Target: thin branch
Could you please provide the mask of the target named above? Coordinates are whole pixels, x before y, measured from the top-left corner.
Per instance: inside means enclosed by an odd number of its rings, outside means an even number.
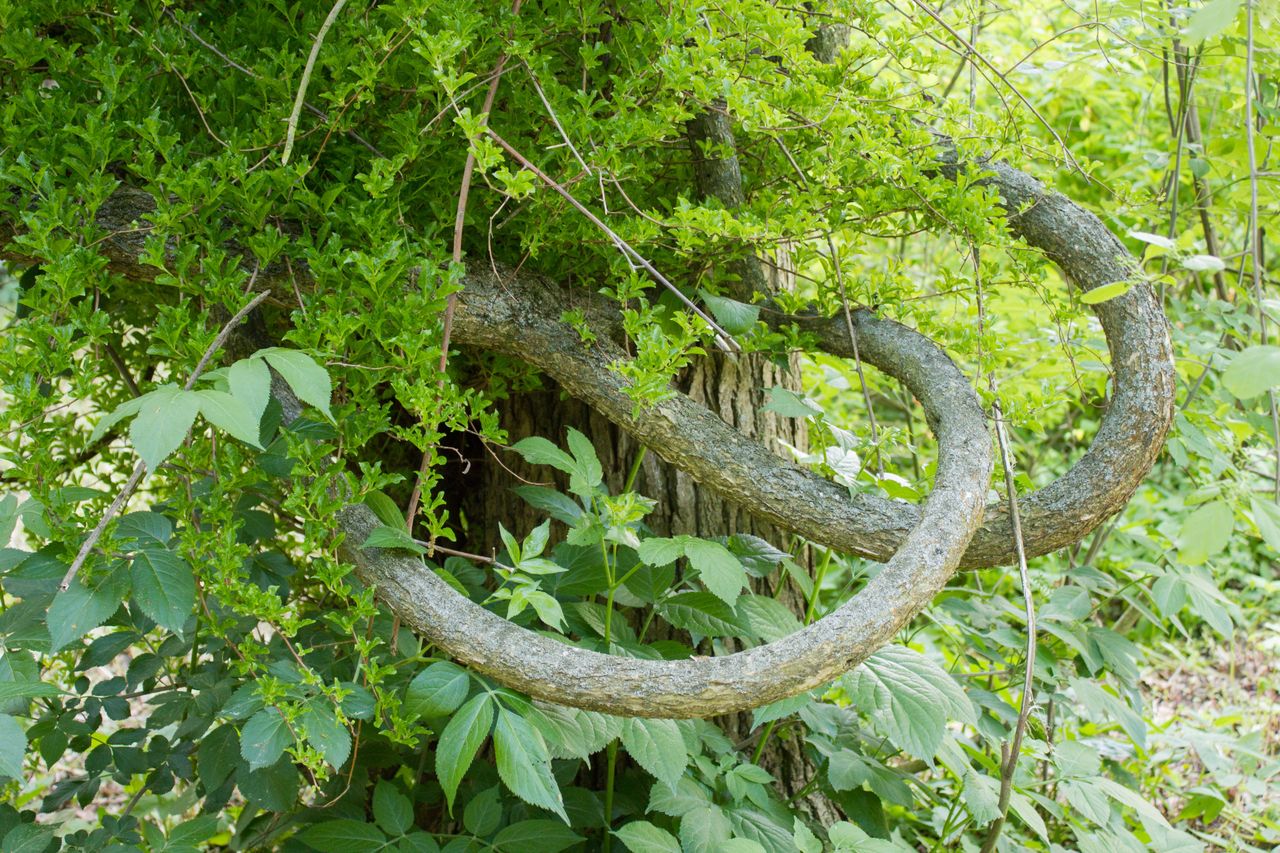
[[[452,247],[452,261],[456,264],[462,264],[462,244],[466,213],[475,164],[475,153],[473,148],[469,148],[465,161],[457,200]],[[448,295],[442,325],[441,350],[438,369],[438,388],[444,388],[453,325],[457,304],[457,294],[455,290]],[[423,453],[405,516],[408,529],[412,531],[420,501],[422,485],[433,455],[431,447]],[[502,51],[496,61],[482,107],[480,121],[482,128],[487,125],[507,59],[506,53]],[[523,0],[514,0],[512,14],[518,14]]]
[[[101,537],[111,519],[115,517],[138,486],[146,473],[146,464],[139,460],[130,476],[105,513],[85,540],[59,585],[60,591],[66,591],[90,553]],[[263,291],[257,295],[225,324],[203,355],[184,387],[183,391],[190,391],[198,378],[215,353],[222,348],[231,332],[255,308],[270,296],[270,291]]]
[[[612,229],[579,201],[561,185],[536,166],[490,128],[486,127],[484,131],[504,150],[545,184],[567,200],[574,208],[608,236],[621,251],[649,273],[652,278],[671,292],[691,311],[710,326],[715,334],[716,346],[727,352],[740,352],[741,348],[729,333],[685,295],[636,250]]]
[[[1259,213],[1258,168],[1255,144],[1255,102],[1257,97],[1255,71],[1254,2],[1248,2],[1246,20],[1246,141],[1250,179],[1249,237],[1251,250],[1252,270],[1251,282],[1260,331],[1261,342],[1264,346],[1268,344],[1268,322],[1263,304],[1262,273],[1264,259],[1263,250],[1263,230],[1260,224]],[[1268,390],[1273,444],[1276,450],[1275,457],[1276,480],[1273,499],[1280,504],[1280,407],[1274,390]]]
[[[348,0],[336,0],[315,38],[305,66],[289,119],[285,146],[282,156],[282,166],[288,164],[294,144],[299,117],[304,106],[306,93],[314,66],[327,33]]]
[[[995,370],[988,372],[988,384],[993,397],[992,409],[999,453],[1006,484],[1010,517],[1027,625],[1026,659],[1020,708],[1011,743],[1002,746],[1001,783],[998,804],[999,815],[991,824],[981,849],[983,853],[991,853],[995,848],[1007,816],[1015,772],[1034,698],[1033,685],[1035,663],[1037,650],[1035,609],[1022,531],[1013,465]],[[980,339],[985,325],[985,309],[981,284],[980,260],[976,246],[973,250]]]

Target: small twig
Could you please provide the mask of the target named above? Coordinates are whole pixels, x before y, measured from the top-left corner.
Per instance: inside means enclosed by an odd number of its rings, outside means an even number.
[[[921,0],[910,0],[910,2],[945,30],[968,51],[970,56],[988,68],[1018,99],[1050,134],[1058,144],[1068,164],[1085,178],[1089,177],[1075,159],[1066,143],[1048,121],[1018,88],[982,54],[975,49],[969,41],[946,22],[940,15]]]
[[[626,241],[556,181],[541,170],[490,128],[486,127],[484,131],[506,152],[547,186],[563,197],[580,213],[610,238],[623,254],[644,269],[657,282],[669,290],[691,311],[710,326],[714,333],[717,347],[726,352],[741,352],[741,347],[726,330],[693,302]]]
[[[305,102],[306,93],[314,66],[327,33],[348,0],[336,0],[315,38],[305,66],[289,119],[285,146],[282,156],[282,165],[287,165],[294,145],[298,121]]]
[[[1246,145],[1248,157],[1250,181],[1249,234],[1252,265],[1251,283],[1260,331],[1261,342],[1264,346],[1268,344],[1268,322],[1263,303],[1262,276],[1263,260],[1263,231],[1259,217],[1258,165],[1255,144],[1255,102],[1257,95],[1255,74],[1254,3],[1250,1],[1247,5],[1246,24]],[[1275,464],[1276,478],[1273,499],[1280,504],[1280,409],[1274,389],[1269,389],[1268,393],[1271,421],[1272,442],[1275,449]]]
[[[526,61],[522,63],[535,89],[535,90],[561,137],[570,151],[588,175],[594,174],[572,142],[564,128],[559,120],[557,115],[541,87],[533,71]]]
[[[466,213],[475,164],[475,153],[473,149],[469,149],[465,159],[456,208],[452,248],[452,261],[456,264],[462,264],[462,244]],[[448,294],[442,325],[441,350],[438,369],[438,388],[442,390],[444,386],[457,300],[456,291]],[[422,485],[430,465],[433,449],[429,448],[423,453],[405,516],[408,530],[412,532],[420,502]],[[480,122],[482,127],[487,125],[508,56],[503,51],[495,63],[481,111]],[[514,0],[512,14],[518,14],[523,0]]]
[[[130,476],[105,513],[85,540],[59,585],[59,590],[65,592],[104,532],[107,525],[119,512],[124,504],[136,489],[146,473],[146,464],[139,460]],[[270,296],[269,290],[258,294],[226,323],[202,356],[183,389],[189,392],[215,353],[222,348],[230,334],[251,311]],[[258,274],[256,269],[253,278]]]
[[[1027,625],[1027,642],[1022,694],[1019,713],[1010,743],[1002,745],[1001,782],[998,804],[998,815],[989,828],[981,849],[982,853],[991,853],[995,848],[1007,817],[1018,760],[1033,702],[1034,669],[1037,649],[1035,610],[1020,519],[1012,457],[1002,409],[999,399],[999,389],[994,368],[988,374],[988,384],[993,396],[992,406],[998,447],[1008,494],[1009,511]],[[981,283],[980,257],[975,246],[973,254],[980,341],[985,325],[985,308]]]

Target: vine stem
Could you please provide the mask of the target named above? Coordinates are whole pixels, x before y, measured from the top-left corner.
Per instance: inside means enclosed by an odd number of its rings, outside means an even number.
[[[59,590],[65,592],[87,559],[89,554],[100,539],[111,519],[115,517],[146,475],[145,463],[138,461],[130,476],[107,510],[81,546],[75,558],[59,585]],[[247,315],[270,295],[270,291],[263,291],[257,295],[225,324],[203,355],[184,386],[183,391],[190,391],[201,374],[216,352],[220,350],[234,328],[240,324]],[[250,288],[258,273],[256,268],[250,282]]]
[[[336,0],[314,39],[303,73],[289,118],[285,146],[282,156],[281,166],[288,164],[294,145],[299,118],[305,102],[305,98],[311,75],[320,50],[329,30],[348,0]]]
[[[1002,746],[1002,756],[998,815],[990,825],[980,853],[991,853],[995,848],[1006,820],[1021,748],[1034,699],[1033,680],[1037,650],[1035,609],[1020,519],[1012,456],[994,367],[988,373],[988,385],[993,397],[992,407],[999,454],[1008,493],[1009,511],[1027,625],[1027,642],[1020,709],[1011,741]],[[972,248],[980,341],[986,325],[979,250]]]

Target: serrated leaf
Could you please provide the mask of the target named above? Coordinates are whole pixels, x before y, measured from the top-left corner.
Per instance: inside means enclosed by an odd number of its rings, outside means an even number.
[[[11,828],[0,841],[0,849],[8,853],[43,853],[54,840],[54,831],[50,828],[32,823],[20,823]]]
[[[495,758],[499,776],[510,791],[530,804],[550,810],[569,823],[559,787],[551,771],[550,755],[540,734],[520,716],[504,708],[500,710],[494,732]]]
[[[260,415],[256,416],[248,404],[228,393],[208,389],[191,392],[197,397],[200,412],[210,423],[250,446],[261,449],[259,440],[260,424]]]
[[[466,700],[470,685],[470,678],[467,672],[451,662],[441,661],[433,664],[417,674],[410,683],[406,695],[405,709],[407,713],[420,717],[438,717],[451,714]]]
[[[683,739],[675,721],[662,719],[629,718],[622,721],[621,741],[628,754],[643,768],[657,779],[670,787],[675,787],[684,772],[688,758]]]
[[[1251,346],[1238,353],[1222,374],[1222,382],[1229,392],[1238,399],[1245,400],[1252,398],[1280,385],[1280,346]]]
[[[776,599],[768,596],[749,594],[741,597],[737,603],[737,612],[754,634],[766,642],[773,642],[798,631],[803,627],[798,618],[784,605]]]
[[[753,711],[752,724],[753,731],[763,725],[796,713],[812,701],[812,693],[806,692],[757,708]]]
[[[138,412],[130,427],[130,442],[143,461],[148,471],[153,471],[180,446],[189,432],[199,411],[199,402],[192,392],[183,391],[175,385],[165,385],[142,396]]]
[[[557,853],[583,840],[583,836],[579,835],[563,824],[555,821],[540,819],[530,819],[511,824],[499,831],[492,841],[493,849],[506,853]]]
[[[360,547],[365,548],[379,548],[410,551],[417,554],[426,554],[428,549],[414,540],[412,536],[402,527],[394,527],[385,525],[373,529]]]
[[[338,819],[312,825],[304,829],[298,836],[305,843],[315,849],[324,853],[367,853],[382,849],[387,839],[377,827],[360,821],[349,819]]]
[[[53,684],[40,681],[0,681],[0,707],[4,707],[9,703],[19,699],[28,699],[60,695],[63,691]]]
[[[236,768],[240,760],[239,733],[232,724],[225,724],[212,731],[200,741],[197,751],[197,769],[200,780],[208,791],[217,790],[229,778]]]
[[[651,537],[642,541],[638,549],[638,554],[642,562],[651,566],[661,567],[668,565],[684,555],[685,542],[682,538],[672,539],[657,537]]]
[[[684,554],[693,567],[699,572],[701,580],[708,590],[731,607],[735,605],[742,588],[747,584],[747,575],[741,563],[726,547],[716,542],[690,537],[684,541]]]
[[[378,825],[390,835],[397,836],[406,833],[413,825],[413,808],[409,799],[392,783],[386,780],[379,780],[375,787],[373,799],[373,813]]]
[[[327,370],[301,351],[279,348],[269,348],[254,355],[267,359],[268,363],[288,384],[298,398],[323,413],[329,421],[333,421],[330,405],[332,390],[331,381]]]
[[[754,636],[733,610],[720,599],[709,593],[699,591],[676,594],[659,606],[659,610],[664,619],[674,626],[699,636],[753,638]]]
[[[612,833],[625,843],[630,853],[681,853],[681,847],[676,837],[648,821],[641,820],[628,823]]]
[[[942,744],[948,713],[968,723],[976,722],[972,706],[950,675],[924,656],[903,646],[886,646],[879,650],[859,667],[844,677],[841,682],[854,705],[874,718],[877,724],[900,747],[919,758],[931,758]]]
[[[128,592],[128,575],[117,567],[108,572],[97,574],[90,580],[91,586],[85,586],[78,577],[72,580],[67,590],[58,592],[48,612],[48,626],[51,642],[50,651],[57,651],[101,624],[116,611]]]
[[[336,770],[344,766],[350,756],[352,748],[352,734],[337,718],[334,706],[328,700],[321,697],[315,697],[308,700],[299,720],[304,731],[307,743],[321,753],[328,764]]]
[[[1200,506],[1185,519],[1178,537],[1179,561],[1186,565],[1200,565],[1219,552],[1230,542],[1234,527],[1234,513],[1227,501],[1215,500]]]
[[[574,470],[571,475],[571,491],[582,496],[589,496],[603,479],[603,471],[592,442],[578,430],[571,427],[567,431],[569,447],[574,459]]]
[[[471,764],[479,748],[488,737],[494,715],[491,697],[487,692],[474,697],[460,708],[450,719],[440,737],[436,750],[436,775],[446,796],[450,813],[458,786]]]
[[[23,781],[23,761],[28,741],[24,730],[15,718],[6,714],[0,714],[0,777]]]
[[[145,614],[159,625],[177,633],[181,632],[195,605],[196,591],[194,576],[190,564],[170,550],[143,549],[135,554],[130,566],[134,598]]]
[[[727,298],[713,295],[705,291],[700,291],[703,300],[720,326],[731,335],[741,335],[751,330],[758,319],[760,312],[760,306],[743,303]]]
[[[172,522],[163,515],[153,512],[139,511],[121,516],[115,529],[115,538],[120,541],[132,541],[143,547],[155,545],[164,546],[172,536],[173,528]]]
[[[293,737],[281,711],[273,707],[266,707],[254,714],[246,723],[241,732],[240,743],[242,756],[249,765],[250,771],[271,766],[281,757],[286,747],[293,743]]]
[[[718,853],[722,845],[730,839],[732,834],[732,826],[720,807],[713,804],[703,804],[686,811],[680,820],[679,835],[683,851],[687,853]]]
[[[271,382],[270,372],[266,362],[257,358],[247,358],[236,361],[227,369],[227,380],[231,395],[244,403],[252,414],[256,422],[260,422],[269,402]]]

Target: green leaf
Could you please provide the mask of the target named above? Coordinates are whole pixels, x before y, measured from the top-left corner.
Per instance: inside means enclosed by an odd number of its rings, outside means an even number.
[[[705,291],[699,291],[703,300],[720,326],[731,335],[743,334],[751,330],[757,321],[760,313],[760,306],[747,304],[723,297],[713,295]]]
[[[335,769],[343,767],[350,755],[352,747],[352,739],[350,731],[338,721],[334,706],[324,697],[314,697],[308,700],[299,719],[309,745],[318,750],[324,757],[326,762]]]
[[[713,804],[701,804],[685,812],[680,822],[679,833],[683,851],[687,853],[718,853],[724,844],[731,839],[732,826],[720,807]]]
[[[696,635],[710,637],[732,637],[749,638],[755,636],[741,621],[733,609],[712,594],[704,592],[688,592],[675,595],[659,606],[659,610],[664,619],[674,626]]]
[[[145,549],[136,553],[130,565],[134,599],[146,615],[159,625],[177,633],[181,632],[195,605],[196,591],[194,576],[190,564],[170,550]]]
[[[773,642],[800,630],[803,626],[790,609],[776,599],[768,596],[749,594],[739,598],[736,609],[740,618],[744,620],[754,634],[767,642]]]
[[[504,708],[500,710],[494,732],[494,743],[497,768],[500,777],[509,790],[530,804],[550,810],[569,823],[558,784],[552,774],[550,754],[540,734],[521,716]]]
[[[231,395],[247,406],[255,421],[259,423],[267,407],[270,397],[271,378],[267,363],[260,359],[252,357],[236,361],[227,369],[227,380]]]
[[[27,699],[60,695],[63,691],[53,684],[40,681],[0,681],[0,707],[4,707],[8,703],[18,699]]]
[[[499,786],[493,785],[474,796],[467,802],[464,810],[463,827],[474,836],[483,837],[492,834],[501,823],[503,811]]]
[[[23,761],[28,741],[25,731],[14,717],[6,714],[0,714],[0,777],[23,781]],[[5,850],[11,849],[6,846]]]
[[[177,845],[194,847],[214,836],[218,831],[219,818],[215,815],[206,814],[186,821],[175,827],[169,834],[165,852]]]
[[[124,542],[133,542],[142,547],[166,545],[172,535],[173,525],[169,519],[160,513],[140,511],[126,514],[120,518],[115,529],[115,539]]]
[[[229,778],[239,763],[239,733],[232,724],[224,724],[211,732],[201,740],[197,750],[197,770],[201,781],[209,792],[216,790]]]
[[[563,824],[556,821],[541,819],[532,819],[511,824],[500,831],[494,838],[492,842],[494,849],[508,853],[557,853],[583,840],[583,836],[579,835]]]
[[[268,363],[288,384],[298,398],[323,413],[329,421],[333,421],[330,405],[332,391],[330,378],[328,372],[310,357],[299,351],[280,348],[269,348],[254,355],[267,359]]]
[[[740,592],[747,582],[747,575],[740,561],[724,546],[716,542],[690,537],[685,540],[684,549],[686,558],[699,573],[702,581],[708,590],[732,608],[736,603]]]
[[[1182,259],[1181,266],[1186,269],[1197,272],[1216,272],[1223,271],[1226,266],[1225,262],[1220,258],[1212,255],[1194,255]]]
[[[490,694],[483,693],[474,697],[460,708],[452,717],[441,734],[436,750],[436,775],[446,796],[450,813],[452,815],[453,800],[461,780],[469,768],[479,748],[487,738],[493,722],[494,712]]]
[[[621,741],[627,752],[639,765],[661,782],[674,788],[684,772],[688,759],[685,744],[675,721],[663,719],[629,718],[622,722]]]
[[[761,726],[773,721],[784,718],[797,712],[812,701],[812,693],[805,692],[758,708],[753,711],[752,723],[751,727],[753,731]]]
[[[183,391],[175,385],[169,384],[156,389],[139,398],[141,402],[137,416],[130,426],[130,441],[149,471],[153,471],[179,447],[189,432],[199,411],[199,402],[194,393]]]
[[[452,713],[466,700],[470,685],[470,678],[467,672],[451,662],[441,661],[433,664],[417,674],[410,683],[407,691],[405,707],[407,713],[421,717],[441,717]]]
[[[192,392],[197,397],[200,412],[210,423],[250,446],[261,449],[259,438],[261,415],[256,416],[248,404],[230,394],[215,390],[201,390]]]
[[[93,444],[100,440],[112,426],[126,418],[137,414],[143,403],[143,397],[136,397],[126,401],[98,421],[90,435],[89,443]]]
[[[583,509],[569,497],[553,489],[542,486],[525,485],[512,488],[512,491],[533,507],[572,527],[582,517]]]
[[[681,847],[675,836],[648,821],[632,821],[614,832],[614,835],[623,841],[632,853],[681,853]]]
[[[769,401],[761,410],[766,411],[771,411],[783,417],[804,418],[819,416],[823,414],[822,409],[815,404],[796,393],[780,386],[775,386],[768,389]]]
[[[1194,42],[1199,42],[1217,35],[1224,31],[1234,20],[1242,4],[1242,0],[1211,0],[1191,15],[1185,32],[1188,40]]]
[[[410,800],[392,783],[386,780],[379,780],[375,788],[373,799],[373,813],[378,825],[390,835],[397,836],[406,833],[413,826],[413,809]]]
[[[128,575],[117,567],[109,571],[95,574],[90,581],[91,587],[85,586],[78,577],[72,580],[67,590],[58,593],[48,611],[48,625],[51,641],[50,651],[57,651],[81,637],[90,630],[100,625],[116,611],[128,592]]]
[[[240,740],[242,757],[248,762],[251,771],[273,765],[282,755],[286,747],[293,743],[293,736],[283,715],[279,709],[272,707],[266,707],[254,714],[243,727]]]
[[[529,463],[535,465],[548,465],[567,474],[573,474],[576,466],[574,459],[568,454],[546,439],[538,436],[531,436],[523,439],[510,447],[517,452]]]
[[[1230,540],[1234,527],[1234,513],[1227,501],[1217,500],[1200,506],[1184,520],[1178,539],[1179,561],[1186,565],[1200,565],[1226,547]]]
[[[1222,374],[1222,381],[1227,390],[1238,399],[1245,400],[1259,395],[1280,384],[1280,346],[1250,346],[1237,354]]]
[[[313,825],[303,830],[298,836],[304,843],[323,853],[371,853],[382,848],[387,840],[381,831],[371,824],[351,819],[339,819]]]
[[[924,656],[904,646],[887,646],[880,649],[859,667],[842,678],[841,682],[854,705],[873,717],[877,725],[900,747],[919,758],[931,758],[942,745],[948,714],[968,723],[976,722],[972,705],[950,675]]]
[[[1251,507],[1254,520],[1262,538],[1274,553],[1280,556],[1280,507],[1274,503],[1256,498],[1251,498]]]
[[[1081,303],[1092,305],[1101,303],[1120,296],[1128,292],[1133,286],[1135,282],[1131,280],[1122,280],[1096,287],[1082,293],[1080,299]]]
[[[383,524],[390,527],[403,529],[405,525],[405,520],[399,508],[393,500],[382,491],[371,491],[364,496],[363,503],[370,508]]]
[[[668,565],[684,555],[685,547],[685,542],[683,538],[671,539],[659,537],[651,537],[642,541],[638,550],[639,558],[647,565],[660,567]]]
[[[401,527],[394,527],[385,525],[373,529],[363,543],[362,548],[378,548],[410,551],[417,554],[426,554],[428,549],[414,540],[410,533]]]
[[[568,444],[574,458],[574,469],[571,473],[570,491],[585,497],[591,495],[603,479],[603,471],[592,442],[579,431],[571,427],[568,430]]]
[[[13,827],[4,837],[0,845],[0,849],[8,853],[43,853],[54,840],[54,833],[52,829],[32,823],[22,823]]]

